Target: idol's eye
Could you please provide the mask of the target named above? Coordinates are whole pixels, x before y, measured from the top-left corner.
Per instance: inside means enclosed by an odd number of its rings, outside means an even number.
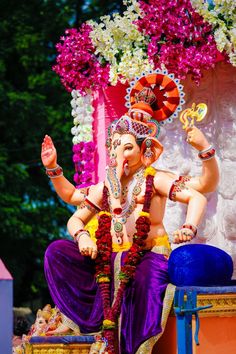
[[[124,149],[129,151],[133,149],[133,146],[131,145],[127,145],[124,147],[126,148]]]

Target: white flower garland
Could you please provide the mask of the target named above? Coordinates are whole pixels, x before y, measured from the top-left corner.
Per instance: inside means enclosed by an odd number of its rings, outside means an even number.
[[[73,90],[71,93],[72,97],[71,104],[72,110],[71,114],[72,114],[74,126],[71,130],[71,134],[74,136],[72,140],[73,144],[77,144],[81,142],[88,142],[93,141],[93,112],[94,110],[92,104],[92,96],[89,94],[85,96],[81,96],[78,90]]]
[[[124,78],[119,80],[123,83],[131,80],[135,77],[140,76],[143,72],[148,73],[154,66],[148,61],[147,50],[147,41],[145,37],[138,29],[134,22],[142,15],[139,6],[138,1],[134,0],[132,1],[124,1],[124,5],[129,5],[122,16],[117,13],[112,16],[103,16],[99,24],[93,21],[88,22],[93,28],[90,36],[96,50],[95,54],[100,56],[100,60],[108,61],[111,64],[110,69],[110,84],[115,86],[118,81],[118,75]]]

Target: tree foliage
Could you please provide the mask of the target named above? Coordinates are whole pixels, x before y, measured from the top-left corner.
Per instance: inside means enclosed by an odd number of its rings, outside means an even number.
[[[45,134],[51,135],[58,149],[59,161],[69,179],[72,180],[73,168],[71,157],[71,137],[70,133],[71,123],[69,102],[71,97],[62,87],[58,78],[51,68],[54,63],[56,54],[55,45],[66,28],[78,26],[87,19],[92,18],[98,19],[102,15],[112,11],[121,9],[122,1],[105,1],[41,0],[21,1],[3,0],[1,4],[0,23],[0,37],[1,45],[0,68],[0,165],[1,172],[0,179],[1,196],[0,201],[0,221],[1,225],[0,242],[0,256],[13,276],[14,280],[14,303],[16,307],[32,301],[36,298],[40,298],[42,302],[47,301],[48,295],[43,273],[43,257],[46,247],[51,241],[60,237],[65,237],[66,223],[71,211],[56,195],[50,187],[49,181],[43,170],[40,159],[41,142]]]

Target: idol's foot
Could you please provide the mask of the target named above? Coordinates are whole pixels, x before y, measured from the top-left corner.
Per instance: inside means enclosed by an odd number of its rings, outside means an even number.
[[[51,335],[63,335],[68,334],[72,331],[69,327],[62,323],[54,330],[50,330],[46,332],[46,335],[50,336]]]

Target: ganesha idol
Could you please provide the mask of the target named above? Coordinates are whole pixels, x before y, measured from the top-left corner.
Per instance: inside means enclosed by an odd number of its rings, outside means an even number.
[[[56,150],[50,136],[45,136],[42,146],[42,161],[58,195],[66,202],[78,207],[68,222],[68,230],[74,240],[58,240],[49,245],[45,255],[45,273],[52,298],[65,320],[62,327],[58,327],[55,333],[64,332],[68,329],[79,329],[81,333],[101,333],[105,346],[103,353],[118,353],[122,354],[151,353],[154,345],[163,333],[172,302],[175,288],[169,283],[168,272],[168,258],[171,250],[167,233],[163,221],[167,198],[187,205],[185,222],[173,234],[175,243],[185,243],[197,236],[197,229],[205,212],[206,200],[204,194],[215,190],[218,184],[219,174],[214,149],[200,130],[193,125],[187,129],[187,142],[197,150],[202,163],[202,171],[200,176],[179,176],[169,171],[163,171],[153,167],[164,149],[158,138],[162,122],[170,120],[180,112],[183,101],[182,87],[174,77],[166,72],[155,72],[134,81],[128,91],[128,112],[112,123],[108,130],[107,148],[110,158],[105,180],[84,190],[76,189],[63,175],[62,169],[57,163]],[[98,227],[96,233],[96,240],[92,239],[87,226],[95,216],[98,220]]]
[[[40,336],[42,336],[49,332],[49,331],[54,330],[61,324],[61,316],[60,311],[56,308],[52,308],[50,304],[47,304],[47,305],[37,311],[36,316],[35,322],[31,327],[29,333],[25,336],[23,336],[23,341],[29,341],[31,337]]]

